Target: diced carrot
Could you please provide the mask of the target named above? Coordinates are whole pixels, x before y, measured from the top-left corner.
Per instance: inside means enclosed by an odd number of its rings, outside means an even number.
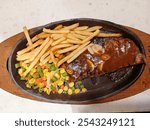
[[[47,85],[46,81],[43,81],[45,87]]]
[[[37,84],[41,83],[42,81],[43,83],[43,78],[41,77],[42,78],[38,78],[36,81]]]
[[[41,66],[43,70],[44,69],[47,67],[44,65]]]
[[[63,85],[59,88],[64,89],[65,86]]]

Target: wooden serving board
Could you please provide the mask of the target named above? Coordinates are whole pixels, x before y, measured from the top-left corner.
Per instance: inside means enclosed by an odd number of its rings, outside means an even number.
[[[136,29],[130,28],[132,27],[126,27],[130,30],[137,34],[142,41],[143,43],[146,54],[146,65],[144,71],[138,80],[131,86],[127,89],[113,96],[103,99],[99,101],[91,102],[92,103],[101,103],[108,102],[125,98],[135,95],[144,91],[150,88],[150,34],[145,33]],[[0,88],[4,89],[4,90],[9,92],[13,94],[21,97],[30,99],[39,101],[43,101],[41,100],[31,96],[26,93],[25,94],[22,90],[15,86],[15,84],[13,83],[7,70],[6,63],[9,56],[12,48],[16,43],[23,35],[23,33],[19,33],[14,36],[11,37],[1,43],[0,44]],[[30,30],[33,31],[33,30],[34,29]]]

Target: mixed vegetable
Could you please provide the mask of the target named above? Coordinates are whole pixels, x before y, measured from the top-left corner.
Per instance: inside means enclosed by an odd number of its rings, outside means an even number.
[[[56,94],[54,93],[63,94],[69,94],[67,95],[77,94],[82,92],[86,92],[87,90],[84,86],[82,82],[83,81],[71,82],[69,79],[69,75],[67,71],[63,68],[58,68],[52,63],[48,63],[45,65],[40,65],[36,66],[33,68],[31,70],[27,75],[28,76],[23,77],[23,72],[25,72],[28,68],[29,66],[30,65],[22,62],[18,62],[20,63],[15,64],[15,66],[18,70],[18,74],[19,74],[21,78],[19,79],[27,81],[26,82],[26,87],[29,88],[37,89],[40,93],[44,92],[48,94],[49,96],[51,93]]]

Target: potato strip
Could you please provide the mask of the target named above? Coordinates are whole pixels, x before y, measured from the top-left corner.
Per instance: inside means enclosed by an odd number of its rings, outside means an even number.
[[[77,44],[81,44],[83,42],[81,41],[69,39],[67,39],[67,42],[70,43]]]
[[[17,52],[17,55],[21,55],[29,51],[42,44],[43,42],[43,40],[39,40],[33,44],[30,46],[29,46],[26,48],[22,50]]]
[[[58,50],[57,53],[60,54],[68,52],[73,50],[77,48],[78,46],[79,48],[79,45],[75,45],[64,49]]]
[[[40,58],[40,62],[44,62],[43,61],[48,55],[50,55],[50,51],[54,51],[61,48],[72,46],[71,44],[61,44],[53,47],[49,50]]]
[[[52,34],[51,37],[55,40],[57,40],[65,36],[63,35],[65,34]]]
[[[74,29],[74,30],[78,31],[82,31],[88,29],[88,26],[81,26]]]
[[[62,28],[64,26],[60,24],[61,25],[57,25],[54,29],[54,30],[58,30]]]
[[[57,45],[51,48],[51,51],[54,51],[61,48],[72,46],[72,44],[61,44]]]
[[[50,51],[50,56],[52,61],[56,66],[57,62],[55,59],[54,55],[52,51]]]
[[[119,33],[101,33],[101,32],[96,36],[99,37],[119,37],[123,35]]]
[[[28,52],[33,49],[42,44],[43,40],[39,40],[37,41],[33,44],[30,46],[29,46],[26,48],[22,50],[17,52],[17,56],[19,56],[27,52]]]
[[[68,60],[67,59],[67,63],[70,63],[75,59],[86,50],[88,49],[88,47],[92,46],[90,45],[86,46],[85,46],[74,55]]]
[[[38,51],[39,47],[37,47],[37,48],[30,52],[24,54],[20,56],[17,55],[17,61],[21,61],[26,60],[31,58],[31,56],[36,55],[34,54]]]
[[[76,24],[73,24],[69,26],[62,28],[62,30],[72,30],[78,27],[79,25],[79,23],[74,23]]]
[[[63,37],[59,39],[58,40],[53,42],[51,46],[54,46],[60,43],[65,40],[67,39],[64,37]]]
[[[79,51],[83,49],[81,48],[83,48],[89,44],[91,42],[86,42],[88,43],[83,44],[80,46],[75,50],[65,57],[58,62],[57,65],[58,67],[68,60],[73,56]]]
[[[74,31],[75,33],[80,34],[86,36],[92,35],[94,33],[87,31]]]
[[[47,57],[39,64],[43,65],[50,61],[50,59],[52,63],[51,57],[49,56]]]
[[[67,37],[69,39],[70,39],[80,42],[82,40],[80,40],[73,35],[72,34],[68,34]]]
[[[44,28],[43,27],[43,32],[50,33],[56,33],[60,34],[63,33],[61,34],[68,33],[69,33],[69,30],[52,30]]]
[[[73,32],[72,34],[71,32],[72,35],[81,40],[83,40],[88,37],[86,36],[82,36],[84,35],[77,34]]]
[[[91,35],[82,41],[81,43],[87,43],[85,42],[89,41],[99,34],[99,32],[101,31],[97,30],[93,33],[91,34],[93,35]]]
[[[47,49],[47,47],[48,49],[51,44],[53,40],[51,39],[49,42],[49,38],[46,38],[46,39],[40,47],[41,51],[40,52],[34,60],[30,65],[27,70],[23,73],[24,78],[30,71],[37,63],[43,54],[44,54]]]
[[[94,26],[89,28],[85,31],[90,31],[90,32],[98,30],[102,28],[102,26]]]
[[[24,29],[23,30],[27,40],[29,45],[32,45],[33,44],[30,37],[26,26],[22,28]]]

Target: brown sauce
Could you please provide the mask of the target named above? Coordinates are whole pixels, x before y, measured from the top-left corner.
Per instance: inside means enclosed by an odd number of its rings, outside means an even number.
[[[73,70],[73,74],[70,75],[71,79],[71,80],[75,81],[77,80],[81,80],[88,77],[92,77],[102,75],[102,74],[112,72],[121,68],[136,64],[136,58],[139,53],[140,53],[139,50],[133,41],[127,38],[108,38],[110,39],[106,39],[104,44],[103,46],[105,50],[106,51],[102,54],[91,54],[87,51],[86,51],[79,56],[79,57],[69,64],[65,63],[64,65],[65,65],[67,70]],[[142,60],[140,60],[140,62],[138,64],[142,62]]]

